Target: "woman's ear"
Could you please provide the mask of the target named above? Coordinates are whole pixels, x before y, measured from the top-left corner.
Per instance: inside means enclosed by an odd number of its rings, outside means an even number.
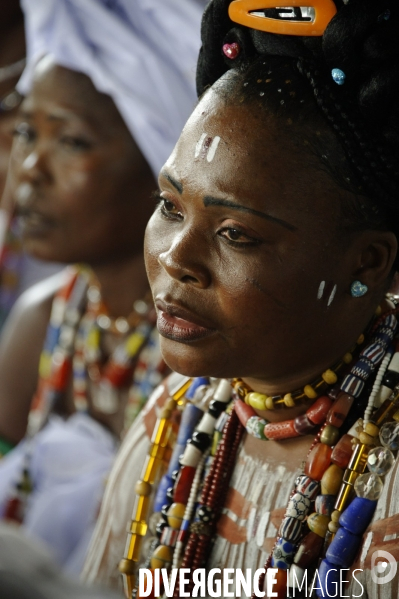
[[[355,259],[352,274],[354,280],[358,280],[364,285],[366,285],[371,292],[379,290],[387,280],[391,272],[398,248],[398,244],[396,236],[391,231],[385,231],[372,230],[359,233],[356,240],[353,245]]]

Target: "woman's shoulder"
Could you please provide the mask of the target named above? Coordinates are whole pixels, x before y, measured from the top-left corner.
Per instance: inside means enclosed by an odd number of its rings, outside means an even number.
[[[1,335],[0,344],[0,395],[2,399],[0,407],[0,434],[11,441],[18,441],[25,435],[27,417],[32,399],[36,389],[38,377],[38,366],[50,316],[53,299],[58,290],[62,288],[67,280],[67,272],[63,271],[35,285],[20,296],[10,314]]]
[[[29,326],[38,326],[43,323],[46,327],[50,316],[52,303],[55,296],[67,282],[69,274],[69,269],[64,270],[37,283],[22,293],[16,302],[10,314],[2,335],[2,342],[9,337],[13,336],[19,328]]]

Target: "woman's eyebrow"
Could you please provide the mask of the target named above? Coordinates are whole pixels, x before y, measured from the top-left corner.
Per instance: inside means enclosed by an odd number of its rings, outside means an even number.
[[[281,226],[293,232],[298,228],[279,218],[272,216],[268,214],[245,206],[240,205],[228,200],[217,198],[210,196],[205,196],[203,199],[204,206],[224,206],[244,212],[250,213],[265,219]]]
[[[183,190],[183,185],[179,182],[174,179],[170,174],[165,171],[161,171],[161,176],[162,176],[169,181],[178,192],[180,194],[182,194]]]

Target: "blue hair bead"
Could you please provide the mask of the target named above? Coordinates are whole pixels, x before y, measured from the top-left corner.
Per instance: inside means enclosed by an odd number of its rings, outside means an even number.
[[[365,531],[373,516],[376,508],[377,502],[366,498],[356,497],[353,500],[341,515],[339,521],[340,525],[342,526],[350,532],[356,535],[360,535]]]
[[[337,68],[333,68],[331,72],[332,78],[334,82],[338,85],[342,85],[345,83],[346,75],[341,69]]]

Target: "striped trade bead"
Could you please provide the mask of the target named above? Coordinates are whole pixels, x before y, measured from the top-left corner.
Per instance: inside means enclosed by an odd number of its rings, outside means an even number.
[[[327,561],[344,568],[350,568],[353,562],[361,542],[361,536],[352,534],[345,528],[341,527],[337,531],[333,540],[329,546],[326,555]]]
[[[379,343],[375,342],[369,346],[363,349],[360,354],[360,358],[365,357],[372,361],[376,365],[380,363],[384,356],[385,350]]]
[[[299,475],[295,482],[295,491],[302,494],[306,497],[311,501],[316,498],[320,491],[320,484],[316,481],[305,475]]]
[[[364,388],[365,382],[360,379],[352,374],[348,374],[344,379],[341,385],[341,390],[357,398],[360,396]]]
[[[265,436],[269,439],[280,440],[300,436],[298,432],[294,429],[294,421],[292,420],[280,422],[269,423],[265,426],[264,431]]]
[[[366,381],[371,374],[375,370],[375,366],[373,362],[364,356],[358,360],[355,366],[351,369],[351,374],[364,381]]]
[[[277,539],[275,547],[272,554],[272,567],[277,568],[288,570],[292,562],[292,559],[295,553],[295,544],[288,541],[280,537]]]
[[[315,511],[320,514],[330,516],[334,509],[336,499],[336,495],[318,495],[315,501]]]
[[[350,532],[355,535],[360,535],[365,531],[372,519],[377,505],[377,501],[373,501],[362,497],[355,497],[353,501],[349,505],[341,515],[339,519],[339,524]]]
[[[386,349],[389,346],[393,339],[394,334],[393,330],[387,327],[383,327],[385,328],[380,329],[374,338],[377,343]]]
[[[161,537],[160,540],[160,544],[165,546],[174,547],[176,543],[179,534],[179,530],[177,530],[167,526],[165,526],[162,531]]]
[[[296,518],[290,517],[285,517],[281,524],[278,532],[278,536],[283,538],[288,541],[292,542],[296,542],[300,538],[302,531],[302,522]]]
[[[393,330],[393,332],[395,331],[398,323],[397,319],[395,315],[396,314],[389,314],[385,319],[384,323],[384,327],[387,327]]]
[[[311,502],[308,498],[299,493],[295,493],[290,499],[284,516],[289,517],[296,518],[299,520],[304,520],[308,513],[310,508]]]
[[[266,420],[257,416],[251,416],[246,423],[246,431],[253,436],[259,439],[268,440],[264,433],[264,430],[267,424]]]

